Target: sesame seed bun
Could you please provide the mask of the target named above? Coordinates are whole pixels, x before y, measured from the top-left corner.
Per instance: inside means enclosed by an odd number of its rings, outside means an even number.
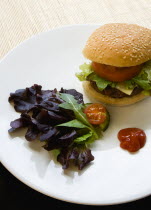
[[[112,23],[110,24],[106,24],[95,30],[89,38],[83,51],[83,55],[88,59],[95,62],[103,64],[115,66],[120,67],[124,67],[135,66],[143,63],[151,59],[151,30],[137,25],[136,24],[116,23]]]
[[[145,96],[142,92],[136,95],[130,97],[116,98],[112,98],[106,95],[104,95],[98,92],[94,89],[89,81],[84,81],[83,83],[83,87],[85,92],[89,98],[93,101],[103,102],[105,104],[109,104],[115,106],[124,106],[133,104],[144,99],[149,96]]]

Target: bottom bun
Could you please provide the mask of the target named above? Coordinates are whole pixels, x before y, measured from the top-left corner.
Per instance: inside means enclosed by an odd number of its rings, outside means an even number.
[[[106,95],[104,95],[98,92],[94,89],[89,81],[85,81],[84,83],[83,81],[83,87],[87,96],[93,100],[105,103],[105,104],[109,104],[115,106],[123,106],[130,105],[142,100],[147,97],[149,96],[144,95],[142,92],[136,95],[130,97],[116,98],[112,98]]]

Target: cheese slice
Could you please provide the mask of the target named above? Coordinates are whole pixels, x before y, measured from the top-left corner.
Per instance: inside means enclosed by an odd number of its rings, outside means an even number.
[[[126,87],[122,84],[120,83],[116,85],[116,89],[117,89],[124,93],[128,95],[131,95],[132,91],[133,93],[134,87],[133,89],[129,89],[125,88]]]

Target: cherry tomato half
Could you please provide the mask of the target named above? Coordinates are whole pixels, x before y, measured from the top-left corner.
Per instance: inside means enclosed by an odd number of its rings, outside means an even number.
[[[94,62],[92,62],[92,68],[96,74],[105,79],[110,81],[117,82],[122,82],[128,80],[137,75],[141,71],[142,67],[142,65],[140,65],[129,67],[118,67],[102,64]]]
[[[84,113],[85,113],[88,119],[88,120],[91,124],[98,125],[102,123],[106,120],[106,108],[102,105],[98,103],[94,103],[94,104],[89,105],[84,109]]]

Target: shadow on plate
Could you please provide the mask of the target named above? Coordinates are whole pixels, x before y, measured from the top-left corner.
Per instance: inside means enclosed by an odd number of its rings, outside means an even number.
[[[61,170],[61,174],[67,177],[67,181],[68,183],[72,183],[72,181],[75,176],[76,175],[80,176],[94,163],[92,162],[85,167],[84,169],[80,170],[78,170],[78,168],[74,166],[70,166],[70,168],[68,169],[63,170],[61,164],[57,161],[57,157],[56,154],[51,151],[46,151],[42,146],[45,144],[37,140],[31,141],[33,142],[26,141],[25,136],[24,138],[27,129],[25,128],[22,129],[20,129],[16,132],[11,133],[10,136],[12,139],[19,138],[19,140],[25,141],[24,142],[24,147],[31,150],[32,154],[31,155],[31,161],[35,164],[36,170],[40,178],[43,178],[45,175],[49,165],[52,160],[55,168],[59,168]],[[71,179],[68,179],[69,178]]]

